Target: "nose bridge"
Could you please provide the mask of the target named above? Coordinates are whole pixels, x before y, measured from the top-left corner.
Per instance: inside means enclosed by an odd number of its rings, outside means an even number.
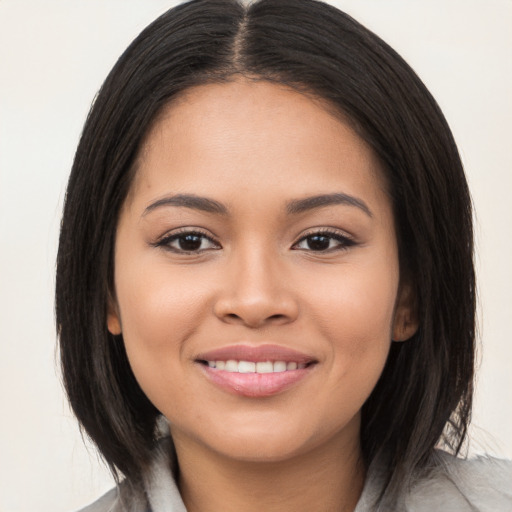
[[[275,251],[269,250],[267,244],[248,243],[233,255],[233,259],[232,263],[234,272],[234,277],[240,287],[246,287],[248,292],[258,293],[258,288],[263,293],[270,290],[273,284],[276,284],[274,274],[279,266],[278,257]]]
[[[296,317],[298,310],[297,302],[286,276],[283,263],[277,251],[269,247],[268,243],[263,243],[253,240],[233,250],[228,262],[223,291],[217,302],[216,313],[223,321],[242,322],[252,327],[256,327],[268,322],[284,323],[292,320]]]

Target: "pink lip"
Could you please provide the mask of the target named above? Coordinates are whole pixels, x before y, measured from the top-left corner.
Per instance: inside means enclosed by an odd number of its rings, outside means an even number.
[[[218,349],[199,355],[196,359],[208,380],[222,389],[231,393],[247,397],[268,397],[284,391],[291,387],[309,375],[315,365],[309,363],[317,363],[314,358],[303,353],[276,345],[260,345],[255,347],[246,345],[237,345]],[[309,365],[304,368],[273,373],[245,373],[229,372],[212,368],[202,362],[206,361],[217,361],[240,360],[256,362],[275,361],[295,362]]]

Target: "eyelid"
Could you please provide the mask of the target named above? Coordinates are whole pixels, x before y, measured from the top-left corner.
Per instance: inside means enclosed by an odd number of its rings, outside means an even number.
[[[220,244],[212,234],[208,233],[204,229],[192,226],[187,226],[185,227],[177,228],[166,233],[158,238],[155,242],[151,243],[152,246],[166,249],[177,254],[198,254],[212,249],[206,249],[195,251],[187,251],[175,249],[170,247],[170,242],[184,235],[199,235],[205,238],[218,247],[216,248],[221,248]]]
[[[352,235],[350,235],[344,231],[334,228],[328,228],[312,228],[308,230],[300,236],[292,246],[292,249],[305,239],[311,236],[325,236],[330,237],[340,242],[340,246],[337,248],[333,248],[323,251],[312,251],[310,252],[327,253],[333,251],[346,249],[357,244],[357,242]]]
[[[169,231],[150,244],[155,247],[165,249],[178,254],[199,254],[213,249],[213,248],[190,251],[176,249],[170,246],[171,242],[184,235],[198,235],[206,239],[213,244],[217,246],[216,249],[223,248],[216,237],[202,228],[191,226],[186,226]],[[320,227],[316,228],[311,228],[302,234],[292,245],[292,250],[307,250],[305,249],[294,249],[297,245],[312,235],[329,237],[339,242],[339,246],[322,251],[316,251],[310,250],[311,252],[326,253],[333,252],[346,249],[357,244],[357,242],[354,237],[339,229],[330,227]]]

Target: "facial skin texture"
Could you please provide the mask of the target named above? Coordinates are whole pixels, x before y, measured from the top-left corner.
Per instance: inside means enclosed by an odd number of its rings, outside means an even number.
[[[181,490],[189,510],[231,510],[240,505],[234,496],[240,489],[246,493],[245,510],[262,509],[262,495],[252,505],[247,493],[269,494],[273,484],[286,501],[277,502],[276,510],[281,510],[303,486],[320,490],[310,504],[303,495],[293,510],[351,510],[357,501],[365,475],[359,459],[360,409],[379,379],[392,339],[406,340],[416,329],[407,293],[400,287],[398,253],[391,204],[377,159],[362,139],[318,101],[280,85],[241,80],[192,88],[168,106],[152,128],[141,151],[135,181],[120,216],[115,251],[115,303],[109,308],[108,327],[113,334],[122,332],[132,370],[145,393],[170,422],[181,470]],[[241,396],[218,387],[207,378],[196,356],[211,350],[238,344],[256,346],[269,343],[303,352],[316,360],[304,378],[282,392],[264,398]],[[352,204],[333,204],[293,214],[286,213],[287,202],[332,193],[349,194],[369,209]],[[157,201],[179,194],[207,197],[223,204],[227,214],[207,212],[187,207],[162,204],[146,209]],[[205,233],[199,252],[179,253],[180,242],[176,239],[163,246],[157,243],[180,230]],[[307,235],[327,231],[351,240],[346,245],[333,238],[322,238],[329,250],[313,250]],[[272,475],[272,484],[261,482],[262,474]],[[229,503],[219,500],[233,493]],[[291,487],[286,475],[294,473]],[[270,501],[263,510],[273,510]]]

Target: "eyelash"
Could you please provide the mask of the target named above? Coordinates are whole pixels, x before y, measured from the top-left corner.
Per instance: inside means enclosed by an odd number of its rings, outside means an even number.
[[[155,243],[151,245],[153,245],[175,253],[182,254],[198,254],[208,249],[189,251],[173,248],[170,244],[174,241],[185,238],[187,236],[192,236],[201,237],[218,246],[219,244],[212,237],[198,229],[183,228],[183,229],[163,237]]]
[[[314,236],[326,238],[337,241],[340,244],[334,248],[330,248],[326,250],[315,251],[310,249],[308,252],[319,253],[328,253],[346,250],[350,247],[356,244],[355,240],[344,234],[332,229],[319,229],[321,230],[308,232],[303,236],[295,243],[294,243],[293,247],[297,246],[300,242],[304,241]],[[300,250],[299,248],[294,250]]]
[[[191,236],[200,237],[207,240],[211,243],[219,246],[218,242],[201,230],[195,229],[183,228],[183,229],[163,237],[151,245],[179,254],[198,254],[212,249],[193,250],[189,251],[172,247],[170,243],[182,239],[187,236]],[[293,244],[292,249],[307,239],[315,236],[337,241],[340,244],[334,248],[329,248],[325,250],[314,250],[310,249],[305,251],[316,253],[328,253],[345,250],[352,246],[356,245],[356,242],[350,237],[332,229],[322,229],[317,231],[313,231],[306,234]],[[293,249],[297,251],[302,249]]]

